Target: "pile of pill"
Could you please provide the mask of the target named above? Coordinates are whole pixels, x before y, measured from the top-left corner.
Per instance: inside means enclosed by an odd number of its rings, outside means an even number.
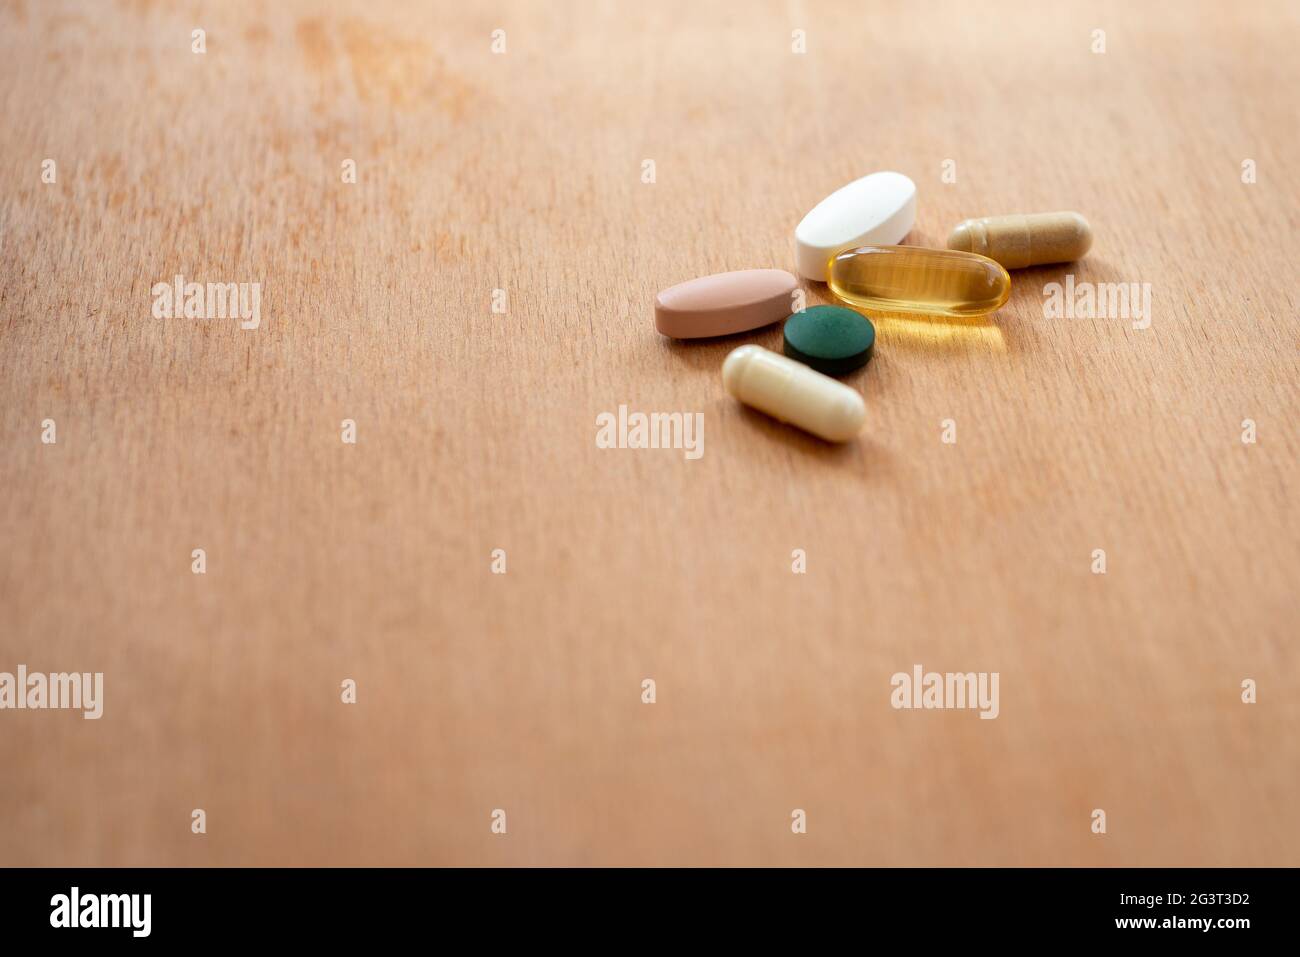
[[[751,343],[735,349],[726,357],[721,371],[725,390],[741,402],[831,442],[845,442],[857,436],[866,421],[866,406],[859,391],[834,379],[864,366],[874,353],[875,327],[860,310],[965,319],[989,315],[1007,302],[1011,291],[1010,269],[1076,260],[1086,254],[1093,240],[1088,220],[1074,212],[998,216],[964,220],[952,230],[944,250],[901,245],[916,220],[916,186],[910,178],[898,172],[876,172],[843,186],[816,205],[795,228],[795,267],[804,279],[826,283],[835,297],[857,309],[824,305],[791,311],[800,286],[795,274],[779,269],[750,269],[695,278],[665,289],[656,296],[655,319],[657,331],[675,339],[705,338],[749,332],[784,319],[782,356]]]

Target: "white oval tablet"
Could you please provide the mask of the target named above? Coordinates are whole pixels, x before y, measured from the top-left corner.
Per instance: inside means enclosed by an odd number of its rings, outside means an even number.
[[[827,279],[829,259],[846,249],[863,245],[898,245],[914,225],[916,205],[916,186],[910,178],[898,172],[887,171],[869,174],[841,188],[818,203],[800,222],[795,232],[797,270],[803,277],[824,283]]]

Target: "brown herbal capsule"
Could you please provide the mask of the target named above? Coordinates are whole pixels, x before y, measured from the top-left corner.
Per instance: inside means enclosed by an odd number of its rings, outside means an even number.
[[[1064,211],[1049,213],[1012,215],[965,220],[952,231],[947,244],[950,249],[971,252],[993,259],[1008,269],[1017,269],[1035,265],[1072,261],[1081,258],[1092,245],[1092,231],[1086,219],[1080,213]]]

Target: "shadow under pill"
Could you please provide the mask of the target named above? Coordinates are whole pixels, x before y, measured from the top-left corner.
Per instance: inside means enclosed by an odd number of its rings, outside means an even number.
[[[876,475],[880,463],[887,463],[887,456],[883,447],[869,438],[867,432],[860,433],[855,439],[841,443],[828,442],[797,427],[780,421],[762,412],[737,402],[741,420],[745,426],[763,434],[765,438],[783,444],[794,453],[828,463],[846,466],[860,462],[863,457],[869,459],[869,469]]]
[[[1068,277],[1073,276],[1075,284],[1094,283],[1131,283],[1131,277],[1120,277],[1106,261],[1098,257],[1089,256],[1077,261],[1029,267],[1012,271],[1012,294],[1008,302],[1029,305],[1044,302],[1049,294],[1047,287],[1054,283],[1062,287],[1061,293],[1065,293]]]
[[[776,352],[781,352],[781,323],[775,323],[761,328],[723,336],[689,339],[675,339],[661,336],[665,347],[672,355],[675,361],[683,362],[694,369],[704,371],[715,371],[720,374],[722,362],[731,351],[744,345],[755,344]]]
[[[995,354],[1004,354],[1010,351],[1009,339],[1001,327],[988,316],[960,319],[951,317],[880,313],[867,314],[877,328],[877,348],[902,348],[920,352],[937,353],[968,354],[973,350],[980,350]]]

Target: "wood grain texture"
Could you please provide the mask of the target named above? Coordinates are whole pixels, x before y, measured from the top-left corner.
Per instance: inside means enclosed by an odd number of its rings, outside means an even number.
[[[0,711],[0,864],[312,864],[1300,864],[1297,468],[1300,364],[1296,255],[1300,19],[1294,4],[434,3],[9,3],[0,8],[0,363],[0,670],[104,671],[105,715]],[[675,344],[654,333],[651,300],[661,287],[716,270],[791,265],[793,225],[824,194],[876,168],[906,171],[920,187],[915,243],[938,245],[959,219],[1005,212],[1080,209],[1097,233],[1085,262],[1015,273],[1013,297],[986,328],[880,321],[874,361],[850,381],[866,393],[870,426],[859,442],[834,449],[737,406],[721,389],[720,362],[741,341],[779,347],[779,327],[720,342]],[[999,672],[1001,716],[890,708],[890,675],[919,663],[931,670]],[[199,282],[262,282],[262,324],[152,318],[150,287],[179,273]],[[705,413],[705,455],[596,448],[595,416],[618,408]],[[1043,286],[1070,273],[1079,281],[1151,283],[1154,321],[1044,318]],[[207,810],[208,834],[190,834],[191,808]],[[508,835],[489,832],[494,807],[508,811]],[[808,834],[790,833],[791,809],[807,810]],[[1091,809],[1107,810],[1108,834],[1090,833]],[[340,703],[342,679],[358,681],[358,704]],[[508,574],[490,573],[492,549],[507,550]],[[1258,704],[1240,702],[1242,679],[1258,681]],[[807,574],[791,574],[792,549],[807,550]],[[508,314],[492,314],[493,289],[508,291]],[[657,704],[640,703],[644,677],[657,681]],[[191,574],[191,549],[202,547],[208,574]],[[357,445],[340,442],[344,418],[357,421]],[[191,53],[193,28],[207,30],[207,53]],[[45,418],[57,421],[57,445],[40,442]],[[43,159],[57,160],[57,183],[41,183]]]

